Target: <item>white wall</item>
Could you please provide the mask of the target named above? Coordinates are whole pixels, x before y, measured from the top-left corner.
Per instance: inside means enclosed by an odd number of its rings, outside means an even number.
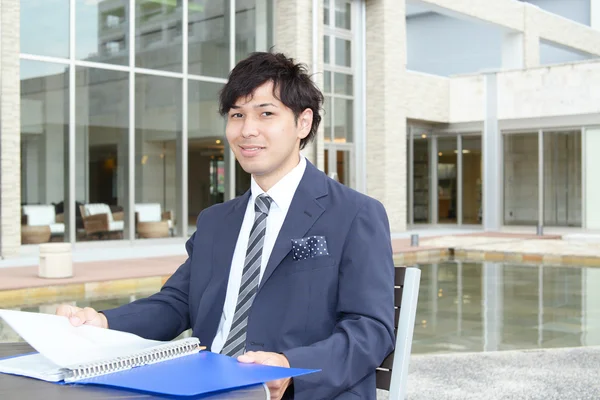
[[[460,122],[483,121],[485,117],[484,113],[485,101],[484,76],[481,75],[469,76],[450,78],[450,93],[449,116],[450,122]]]
[[[529,3],[537,6],[542,9],[561,16],[584,25],[590,26],[590,0],[525,0]],[[585,54],[572,51],[547,43],[540,43],[540,65],[559,63],[563,63],[584,60],[592,58],[589,54]]]
[[[446,76],[476,72],[487,69],[500,69],[502,65],[502,44],[504,35],[507,31],[500,25],[492,25],[497,23],[516,30],[510,32],[521,32],[525,29],[530,30],[542,39],[539,51],[539,63],[545,65],[585,60],[592,58],[590,54],[572,49],[562,43],[572,43],[580,47],[592,50],[600,50],[596,44],[592,45],[591,41],[598,42],[598,37],[594,37],[583,25],[590,25],[590,0],[531,0],[526,2],[538,7],[519,7],[518,2],[491,0],[485,1],[487,9],[475,10],[473,2],[458,1],[454,0],[453,9],[460,12],[463,4],[466,8],[463,20],[434,12],[407,17],[407,69],[416,71]],[[543,40],[553,40],[563,45],[557,46]],[[526,24],[523,18],[524,12],[527,12]],[[446,3],[437,1],[427,1],[428,3]],[[494,5],[499,6],[497,10],[492,9]],[[521,21],[513,18],[521,16]],[[485,19],[492,23],[484,23]]]
[[[584,63],[555,66],[546,68],[537,68],[524,71],[516,71],[498,73],[498,119],[532,118],[565,115],[574,115],[600,112],[600,61]]]
[[[600,151],[600,128],[586,130],[583,144],[584,152],[585,190],[585,197],[584,202],[586,225],[584,226],[588,229],[600,229],[600,198],[600,179],[598,179],[598,171],[600,171],[600,157],[597,156]]]
[[[443,77],[410,71],[407,74],[405,95],[407,118],[419,120],[447,122],[449,118],[450,79]]]

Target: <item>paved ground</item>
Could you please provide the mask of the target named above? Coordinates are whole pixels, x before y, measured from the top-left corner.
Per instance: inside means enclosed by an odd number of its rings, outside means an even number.
[[[408,400],[510,400],[514,399],[541,400],[567,399],[571,400],[600,399],[600,381],[598,377],[598,368],[600,364],[600,347],[576,348],[453,354],[435,355],[417,355],[411,357],[408,381]],[[388,399],[382,392],[378,399]]]
[[[93,242],[79,243],[74,246],[72,254],[74,265],[75,276],[69,279],[53,280],[37,278],[37,267],[39,260],[38,246],[22,246],[21,254],[17,257],[0,261],[0,291],[5,290],[75,283],[104,281],[155,276],[163,276],[171,274],[185,258],[185,238],[174,238],[164,241],[148,240],[131,243],[127,241]],[[560,257],[573,256],[580,257],[573,260],[588,265],[586,260],[595,259],[600,265],[600,235],[568,234],[562,240],[560,235],[549,234],[541,237],[526,231],[520,232],[483,232],[471,229],[426,229],[393,235],[392,244],[394,253],[402,260],[402,256],[425,254],[426,252],[445,251],[450,248],[469,254],[535,254],[554,257],[551,261],[560,262]],[[413,232],[419,234],[419,247],[412,247],[410,237]],[[541,255],[537,261],[543,261]]]

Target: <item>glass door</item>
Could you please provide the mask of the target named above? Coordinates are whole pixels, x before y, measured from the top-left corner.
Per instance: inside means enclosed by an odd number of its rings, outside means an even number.
[[[582,214],[581,210],[582,198],[581,147],[581,131],[571,132],[544,132],[544,224],[548,226],[569,226],[580,227],[582,223]]]
[[[353,148],[349,146],[326,144],[324,154],[324,158],[325,172],[328,176],[345,185],[354,188],[355,186],[355,179],[354,166],[355,164]]]
[[[457,164],[457,137],[438,137],[438,152],[437,175],[438,180],[437,184],[438,194],[438,222],[442,224],[447,223],[457,223],[457,191],[458,187]]]

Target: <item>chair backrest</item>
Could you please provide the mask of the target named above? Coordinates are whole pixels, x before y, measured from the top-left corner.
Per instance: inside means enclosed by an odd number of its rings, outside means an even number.
[[[420,283],[421,271],[415,267],[395,267],[395,317],[396,337],[395,350],[384,361],[376,373],[377,389],[389,390],[389,400],[404,400],[406,396],[406,387],[408,375],[408,370],[411,351]]]
[[[22,208],[22,214],[27,216],[27,224],[31,226],[37,226],[50,225],[55,223],[55,209],[54,205],[23,205]]]
[[[138,222],[152,222],[161,221],[162,214],[161,211],[161,203],[139,203],[135,205],[135,212],[138,213]]]
[[[82,213],[85,218],[92,215],[101,214],[108,214],[109,221],[113,221],[113,217],[110,208],[107,204],[101,203],[89,203],[83,205],[83,211]]]

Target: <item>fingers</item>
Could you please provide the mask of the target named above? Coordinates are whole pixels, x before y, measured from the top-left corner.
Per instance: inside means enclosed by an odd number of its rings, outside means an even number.
[[[271,357],[272,353],[264,352],[258,351],[260,352],[254,352],[250,351],[238,357],[238,361],[242,362],[243,363],[250,363],[265,364],[265,361],[266,361]]]
[[[104,319],[100,317],[99,313],[92,308],[88,307],[82,309],[78,307],[64,304],[57,307],[56,315],[67,317],[73,326],[80,326],[84,324],[99,326],[104,326]]]
[[[68,318],[75,314],[80,308],[76,307],[66,304],[62,304],[58,306],[56,311],[56,315],[63,316]]]

